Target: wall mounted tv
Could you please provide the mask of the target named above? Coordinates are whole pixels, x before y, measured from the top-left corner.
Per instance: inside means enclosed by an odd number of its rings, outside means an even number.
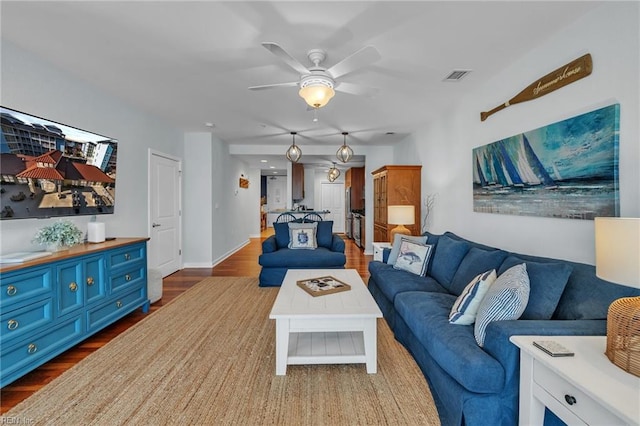
[[[2,220],[67,216],[110,214],[114,213],[116,180],[117,140],[82,130],[18,111],[0,106],[1,125],[0,154],[0,215]]]

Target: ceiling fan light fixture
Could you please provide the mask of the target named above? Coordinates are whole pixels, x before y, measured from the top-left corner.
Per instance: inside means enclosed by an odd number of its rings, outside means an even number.
[[[329,170],[328,175],[327,177],[330,182],[334,182],[340,175],[340,170],[336,168],[336,164],[334,161],[331,169]]]
[[[342,146],[337,150],[336,156],[341,162],[346,163],[353,157],[354,153],[351,147],[348,146],[346,142],[346,135],[348,135],[348,132],[343,132],[344,141]]]
[[[320,108],[326,105],[335,95],[333,80],[328,77],[320,75],[310,75],[303,78],[300,84],[299,94],[311,108]]]
[[[300,148],[295,143],[295,136],[298,132],[291,132],[293,139],[292,145],[287,149],[286,153],[286,157],[289,161],[293,163],[297,163],[300,159],[302,155],[302,152]]]

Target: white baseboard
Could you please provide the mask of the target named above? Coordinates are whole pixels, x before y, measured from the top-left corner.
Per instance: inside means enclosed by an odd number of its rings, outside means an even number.
[[[246,241],[234,248],[230,250],[211,263],[184,263],[182,268],[212,268],[214,267],[238,251],[251,242],[247,239]]]
[[[251,242],[247,239],[237,247],[232,249],[221,256],[217,259],[214,260],[213,267],[214,267],[235,253]]]
[[[209,263],[184,263],[183,265],[183,269],[186,268],[212,268],[213,266],[213,264]]]

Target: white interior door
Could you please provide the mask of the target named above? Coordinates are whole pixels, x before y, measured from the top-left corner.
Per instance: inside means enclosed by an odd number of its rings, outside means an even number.
[[[327,183],[323,182],[321,185],[321,210],[327,210],[331,212],[325,216],[325,220],[333,220],[333,232],[340,233],[345,233],[345,210],[344,183]]]
[[[182,269],[181,236],[181,160],[149,150],[149,230],[150,240],[148,244],[148,267],[160,269],[163,277]]]
[[[287,204],[287,178],[279,176],[277,177],[273,176],[268,178],[267,179],[267,200],[268,210],[286,209]]]

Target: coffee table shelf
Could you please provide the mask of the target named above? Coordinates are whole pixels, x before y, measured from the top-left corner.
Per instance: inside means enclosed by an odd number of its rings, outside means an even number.
[[[313,333],[290,333],[289,341],[288,364],[292,365],[309,364],[357,363],[365,363],[366,359],[363,332],[315,332]]]

